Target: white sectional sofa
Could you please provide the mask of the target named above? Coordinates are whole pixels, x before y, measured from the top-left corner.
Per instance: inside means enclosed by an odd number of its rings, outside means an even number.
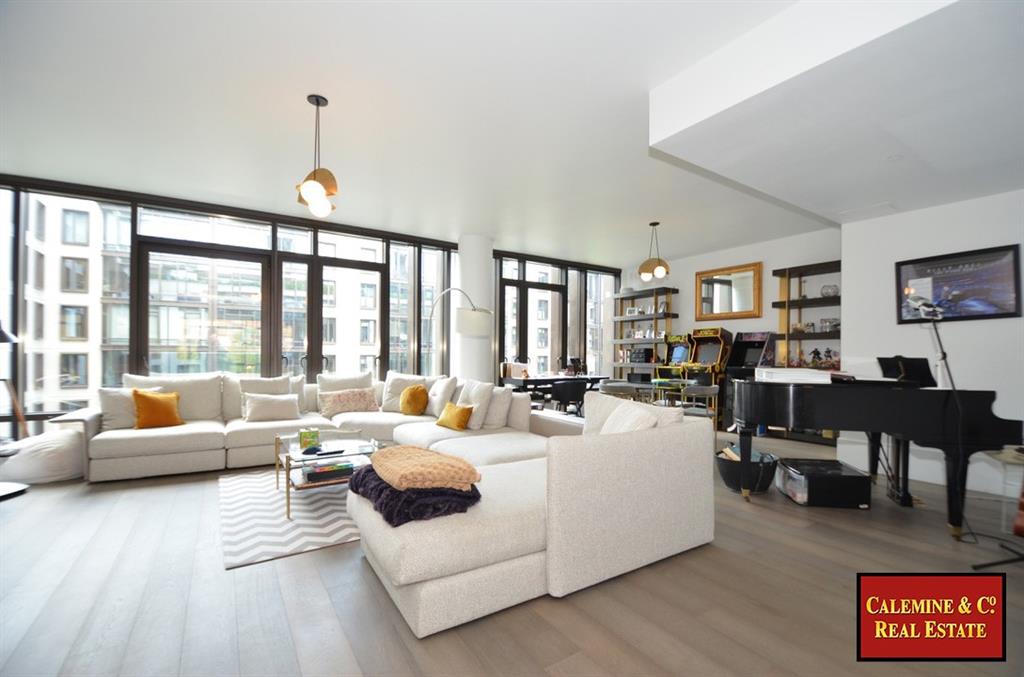
[[[564,434],[542,439],[545,446],[542,457],[517,459],[525,454],[511,453],[508,462],[481,463],[482,458],[502,458],[502,454],[471,457],[481,472],[480,502],[465,513],[391,528],[367,500],[349,491],[347,501],[349,514],[360,528],[362,551],[417,638],[423,637],[546,594],[561,596],[712,541],[714,533],[712,429],[709,419],[679,417],[678,411],[633,403],[659,418],[657,427],[637,432],[598,434],[607,418],[624,400],[595,393],[586,393],[584,434]],[[490,436],[465,435],[440,441],[433,435],[433,448],[442,450],[445,443],[488,448],[495,440]],[[396,429],[396,438],[416,439],[426,431],[417,424]],[[549,420],[547,431],[566,433],[573,429]],[[519,431],[496,435],[518,435]]]
[[[507,424],[495,429],[455,431],[437,426],[433,416],[410,416],[388,411],[353,412],[339,413],[329,420],[317,412],[318,385],[295,383],[295,393],[300,395],[301,418],[277,421],[248,421],[241,417],[241,392],[238,375],[219,373],[180,375],[124,376],[125,387],[156,388],[180,393],[179,411],[186,424],[162,428],[104,430],[99,409],[82,409],[51,420],[55,423],[83,424],[85,431],[84,477],[90,481],[105,481],[263,465],[274,463],[274,437],[280,433],[292,433],[302,428],[361,430],[361,436],[443,450],[480,464],[544,456],[544,436],[532,432],[528,395],[514,393]],[[380,407],[384,383],[377,381],[372,383]],[[472,441],[484,436],[492,438],[486,446]],[[573,424],[568,421],[566,430],[573,431]]]

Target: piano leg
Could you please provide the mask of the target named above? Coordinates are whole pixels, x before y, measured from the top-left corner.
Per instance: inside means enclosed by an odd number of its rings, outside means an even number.
[[[893,437],[891,441],[890,463],[891,473],[890,483],[887,496],[903,507],[913,507],[913,500],[909,491],[909,441]]]
[[[913,507],[913,499],[909,491],[909,460],[910,440],[900,440],[899,448],[900,460],[902,471],[900,479],[900,505],[904,507]]]
[[[945,453],[946,475],[947,508],[947,519],[951,536],[959,541],[962,533],[963,509],[966,492],[966,485],[968,465],[968,459],[960,459],[959,454],[944,449]]]
[[[752,436],[754,429],[741,427],[738,431],[739,436],[740,458],[740,483],[741,493],[745,501],[750,501],[750,474],[749,472],[751,460]]]
[[[871,432],[867,433],[868,440],[869,462],[869,473],[871,477],[872,483],[876,483],[881,447],[881,433]]]

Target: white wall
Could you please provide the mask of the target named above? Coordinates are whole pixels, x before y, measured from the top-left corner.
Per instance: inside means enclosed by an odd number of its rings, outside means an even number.
[[[773,269],[840,259],[841,234],[839,228],[828,228],[817,231],[688,257],[669,260],[671,271],[667,278],[646,284],[641,282],[636,272],[637,263],[623,270],[621,286],[637,289],[658,286],[677,287],[681,292],[673,298],[672,309],[681,316],[672,323],[672,332],[677,334],[686,333],[696,327],[722,326],[734,334],[739,331],[776,331],[778,327],[778,311],[770,307],[771,302],[779,298],[778,280],[770,275]],[[762,318],[753,319],[695,322],[695,274],[700,271],[758,261],[763,262],[762,291]],[[836,309],[821,309],[826,317],[830,313],[834,314]],[[818,296],[818,289],[808,291],[808,296]],[[806,319],[817,319],[807,314]]]
[[[923,356],[935,361],[936,351],[928,324],[896,324],[895,293],[895,261],[1024,242],[1024,190],[1002,194],[842,225],[842,328],[843,368],[857,375],[880,375],[875,358],[881,355]],[[996,390],[994,413],[1003,418],[1024,419],[1024,318],[951,322],[939,326],[957,388]],[[982,454],[974,454],[968,475],[968,488],[999,494],[1002,490],[1001,466]],[[911,478],[943,484],[945,478],[941,451],[912,448]],[[846,432],[839,441],[839,459],[866,469],[867,450],[863,435]]]

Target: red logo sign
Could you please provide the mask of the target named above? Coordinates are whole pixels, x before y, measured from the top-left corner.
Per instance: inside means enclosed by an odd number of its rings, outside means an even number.
[[[1006,612],[1005,607],[1005,574],[858,574],[857,588],[858,610],[857,660],[1004,661],[1005,657]]]

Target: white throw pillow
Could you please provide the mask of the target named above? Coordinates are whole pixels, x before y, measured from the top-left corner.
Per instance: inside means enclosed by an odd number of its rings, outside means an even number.
[[[381,410],[389,412],[401,412],[400,400],[402,392],[408,387],[415,385],[425,385],[425,377],[416,375],[402,373],[388,370],[384,386]]]
[[[134,388],[99,388],[98,392],[102,423],[101,431],[134,428],[136,424],[136,409],[132,392]],[[145,388],[139,389],[152,392],[161,392],[164,388],[158,387]]]
[[[297,395],[299,404],[300,411],[304,413],[309,411],[309,407],[305,397],[305,393],[306,379],[304,375],[300,375],[290,377],[290,392]]]
[[[372,372],[368,371],[357,375],[317,374],[317,381],[320,391],[325,392],[329,392],[353,389],[370,388],[373,384]]]
[[[518,430],[530,432],[531,400],[529,394],[524,392],[513,392],[508,416],[507,425]]]
[[[643,407],[631,402],[624,402],[609,415],[601,429],[600,434],[609,434],[633,432],[654,428],[658,422],[657,418],[649,412],[645,411]]]
[[[83,451],[84,439],[81,431],[68,429],[48,432],[15,442],[13,446],[19,449],[19,453],[6,459],[0,466],[0,480],[21,482],[33,484],[59,481],[77,478],[83,476]]]
[[[470,430],[477,430],[481,429],[486,419],[487,411],[494,389],[494,383],[484,383],[472,380],[467,380],[464,385],[457,404],[459,406],[473,406],[473,411],[467,426]]]
[[[157,374],[150,376],[123,374],[123,386],[130,388],[145,388],[161,386],[164,393],[179,392],[179,414],[184,421],[210,420],[221,420],[223,416],[222,399],[222,386],[223,374],[218,373],[180,374]]]
[[[251,394],[276,395],[285,395],[291,393],[291,377],[287,376],[264,378],[243,378],[239,379],[241,395],[241,411],[238,413],[243,417],[247,417],[248,397]]]
[[[425,413],[436,418],[440,417],[443,412],[445,405],[452,400],[456,385],[456,377],[444,378],[439,377],[430,388],[428,394],[428,405]]]
[[[488,405],[485,419],[483,425],[483,429],[496,429],[506,427],[508,423],[509,412],[512,402],[512,396],[513,392],[511,388],[503,387],[495,387],[492,392],[492,396]]]
[[[249,393],[245,394],[246,408],[245,420],[249,422],[260,421],[277,421],[299,419],[301,415],[298,403],[298,395],[292,393],[286,394],[269,394]]]

